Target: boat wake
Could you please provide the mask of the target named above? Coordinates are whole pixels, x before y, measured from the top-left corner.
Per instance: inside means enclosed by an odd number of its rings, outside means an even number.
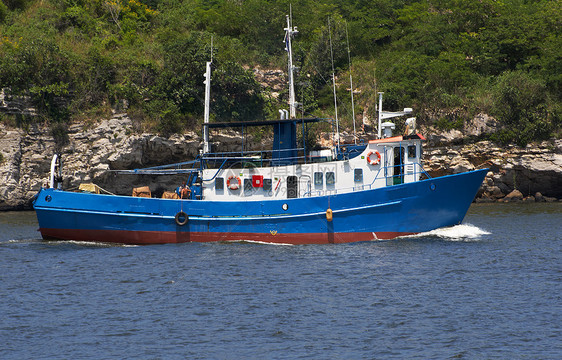
[[[276,243],[260,241],[252,240],[233,240],[231,241],[225,241],[225,243],[240,243],[245,244],[243,243],[254,244],[266,245],[283,246],[294,246],[293,244],[285,243]]]
[[[40,239],[9,239],[4,241],[0,240],[0,244],[4,243],[5,244],[23,244],[38,243],[42,241],[42,239],[38,238]]]
[[[105,248],[110,247],[137,247],[140,245],[135,245],[116,243],[103,242],[87,241],[64,240],[49,240],[51,241],[44,241],[53,245],[70,245],[82,247],[101,247]]]
[[[449,241],[476,241],[480,240],[483,236],[491,234],[491,233],[474,225],[467,223],[445,228],[442,228],[430,231],[404,237],[405,238],[437,237]]]

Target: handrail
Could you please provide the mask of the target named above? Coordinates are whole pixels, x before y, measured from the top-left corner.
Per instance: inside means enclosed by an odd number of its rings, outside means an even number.
[[[204,179],[201,181],[211,181],[215,179],[225,164],[226,164],[227,160],[225,159],[221,165],[217,170],[213,176],[212,178],[208,179]]]
[[[374,185],[377,180],[384,180],[405,177],[403,176],[410,175],[408,176],[422,174],[426,175],[428,179],[432,178],[423,168],[419,162],[415,163],[407,164],[405,165],[413,165],[419,167],[420,171],[415,171],[411,173],[404,173],[397,175],[385,176],[379,177],[381,170],[391,168],[398,167],[401,165],[387,166],[381,166],[377,172],[374,179],[371,183],[367,184],[357,185],[350,187],[335,189],[317,190],[313,190],[307,191],[303,193],[303,197],[311,197],[315,192],[319,194],[316,196],[329,195],[334,195],[340,193],[354,192],[357,191],[369,190],[374,188]],[[389,186],[400,185],[398,184],[394,184],[390,185],[386,185],[383,187]]]
[[[226,160],[231,161],[260,162],[261,167],[265,163],[273,164],[281,166],[282,165],[287,165],[287,162],[295,163],[299,160],[306,162],[306,154],[304,154],[305,148],[291,148],[293,149],[269,150],[236,151],[234,152],[206,153],[202,160],[212,161]],[[299,152],[303,155],[293,156],[289,156],[276,158],[272,155],[276,153],[281,153],[284,152]],[[255,155],[255,158],[251,157]],[[236,155],[238,156],[231,156]]]
[[[213,155],[232,154],[239,154],[244,155],[242,154],[261,153],[267,153],[271,152],[272,153],[276,152],[293,151],[303,151],[306,149],[302,148],[291,148],[289,149],[283,149],[275,150],[277,149],[269,150],[247,150],[239,151],[223,152],[209,153],[205,154],[205,158],[210,157],[209,155]]]
[[[370,185],[373,185],[375,181],[379,180],[379,175],[381,171],[381,170],[386,169],[394,168],[407,165],[413,165],[416,167],[420,167],[418,168],[422,171],[415,171],[411,173],[404,173],[396,175],[388,176],[386,176],[380,177],[384,179],[402,177],[406,175],[411,175],[422,174],[426,175],[428,179],[429,179],[433,178],[427,173],[423,167],[419,162],[414,162],[416,163],[402,164],[390,166],[381,166],[378,171],[374,179],[371,183]]]
[[[147,170],[151,170],[166,169],[174,167],[178,167],[184,165],[192,165],[198,162],[198,161],[196,158],[195,160],[191,160],[189,161],[171,164],[163,165],[138,169],[134,169],[134,171]]]
[[[116,173],[127,174],[141,174],[168,175],[190,173],[198,171],[198,169],[192,167],[200,160],[196,159],[194,160],[171,164],[162,165],[144,168],[139,168],[131,170],[108,170]],[[180,167],[184,165],[191,165],[191,168],[183,169]]]
[[[192,168],[190,169],[156,169],[152,170],[148,169],[121,170],[107,170],[119,174],[124,174],[147,175],[166,175],[187,174],[197,172],[200,170],[196,168]]]

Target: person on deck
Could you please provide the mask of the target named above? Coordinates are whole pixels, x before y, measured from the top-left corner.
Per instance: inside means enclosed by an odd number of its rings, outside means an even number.
[[[180,185],[177,189],[176,187],[176,193],[181,199],[185,199],[190,198],[191,192],[191,191],[188,185],[187,187],[186,181],[183,181],[181,187]]]

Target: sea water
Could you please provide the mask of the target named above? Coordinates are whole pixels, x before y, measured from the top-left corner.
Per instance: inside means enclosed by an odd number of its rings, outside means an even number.
[[[0,213],[0,359],[407,359],[562,359],[562,203],[550,204],[511,204],[473,205],[462,225],[394,240],[334,245],[277,246],[248,243],[223,243],[140,246],[111,246],[97,243],[47,242],[39,239],[34,212]]]

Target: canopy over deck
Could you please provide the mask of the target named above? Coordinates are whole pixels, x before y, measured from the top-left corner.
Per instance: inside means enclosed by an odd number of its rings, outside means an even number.
[[[241,128],[257,126],[269,126],[273,127],[274,135],[272,148],[273,152],[272,165],[276,166],[281,165],[289,165],[297,162],[297,157],[297,125],[300,124],[304,126],[305,124],[323,122],[331,122],[331,120],[319,118],[301,118],[299,119],[280,119],[274,120],[252,121],[233,122],[213,123],[203,124],[203,128],[234,128],[241,127]],[[304,128],[303,133],[304,136]]]

